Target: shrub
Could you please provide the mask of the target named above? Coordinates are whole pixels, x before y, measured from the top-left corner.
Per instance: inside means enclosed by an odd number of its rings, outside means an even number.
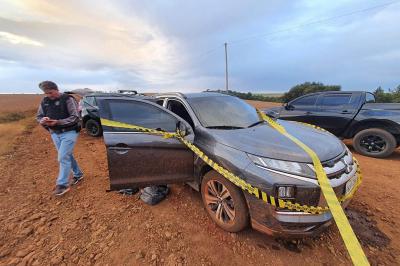
[[[13,113],[8,113],[0,116],[0,123],[7,123],[21,120],[25,118],[26,117],[25,114],[17,112],[11,112]]]

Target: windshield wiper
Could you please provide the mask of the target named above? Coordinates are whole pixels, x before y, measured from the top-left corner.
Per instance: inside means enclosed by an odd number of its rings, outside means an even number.
[[[221,125],[217,126],[209,126],[205,128],[212,129],[242,129],[245,127],[232,126],[224,125]]]
[[[264,122],[264,120],[259,120],[261,121],[258,121],[248,126],[248,128],[253,127]]]

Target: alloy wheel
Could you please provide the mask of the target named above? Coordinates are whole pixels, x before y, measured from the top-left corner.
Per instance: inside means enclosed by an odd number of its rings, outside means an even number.
[[[221,223],[232,223],[234,220],[236,215],[234,203],[233,199],[228,189],[221,183],[215,180],[209,180],[206,185],[207,185],[207,190],[205,196],[206,205],[211,211],[215,216],[216,219]]]
[[[380,136],[374,135],[366,135],[368,136],[364,136],[360,141],[360,145],[362,149],[369,153],[378,153],[383,151],[386,147],[386,141],[382,138]]]

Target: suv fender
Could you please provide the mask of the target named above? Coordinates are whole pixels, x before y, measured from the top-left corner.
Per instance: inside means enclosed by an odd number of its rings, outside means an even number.
[[[395,136],[400,134],[400,127],[395,123],[391,121],[387,120],[370,119],[368,120],[364,120],[360,122],[358,122],[354,121],[349,127],[346,131],[345,134],[343,134],[345,138],[353,138],[359,132],[366,129],[373,128],[378,128],[386,131],[390,133]]]

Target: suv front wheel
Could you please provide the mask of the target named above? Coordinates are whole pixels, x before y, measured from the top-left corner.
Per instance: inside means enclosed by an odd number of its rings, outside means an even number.
[[[201,188],[202,200],[207,212],[213,221],[224,230],[231,232],[239,232],[248,226],[249,222],[249,213],[245,198],[241,190],[228,180],[215,171],[213,170],[205,175],[202,181]]]
[[[389,156],[395,150],[396,146],[396,139],[392,134],[385,130],[377,128],[372,128],[368,129],[364,129],[356,134],[353,140],[353,145],[356,151],[361,154],[367,156],[379,158],[383,158]]]
[[[89,119],[86,123],[85,125],[86,131],[90,136],[97,137],[102,135],[102,129],[101,125],[98,121],[91,119]]]

